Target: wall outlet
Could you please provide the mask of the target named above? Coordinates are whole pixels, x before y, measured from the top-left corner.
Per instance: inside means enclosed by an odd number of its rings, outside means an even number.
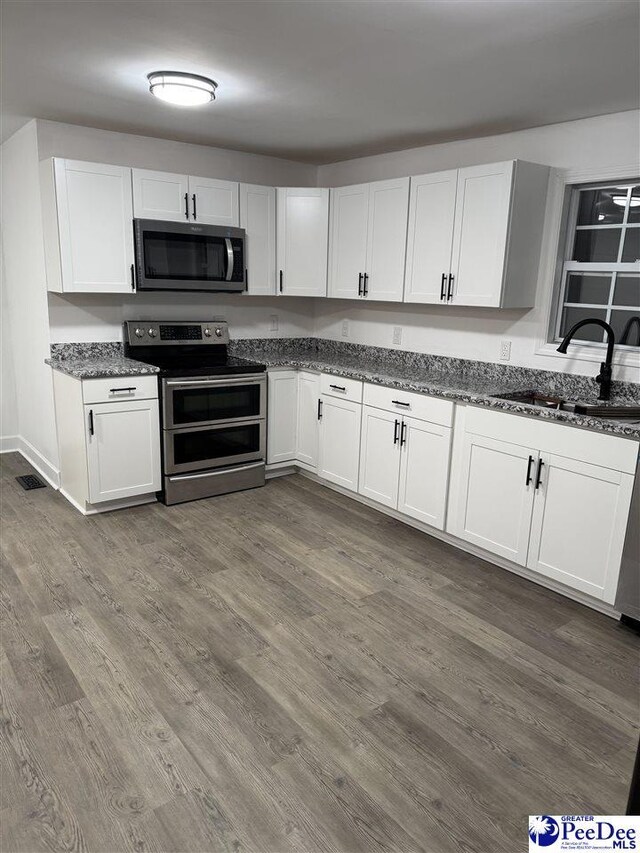
[[[395,345],[400,345],[402,341],[402,326],[394,326],[393,328],[392,343]]]
[[[278,315],[272,314],[274,315],[270,315],[270,331],[278,331],[279,325]]]
[[[502,340],[500,346],[500,352],[499,359],[505,361],[509,361],[511,354],[511,341],[507,340]]]
[[[342,329],[341,333],[343,338],[348,338],[349,336],[349,322],[346,318],[342,322]]]

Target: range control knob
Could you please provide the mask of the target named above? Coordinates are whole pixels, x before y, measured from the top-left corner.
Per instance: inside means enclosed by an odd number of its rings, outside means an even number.
[[[206,327],[204,330],[204,333],[205,337],[210,337],[212,333],[211,332],[210,328]]]
[[[151,338],[155,338],[157,336],[157,332],[153,327],[149,328],[148,333]]]
[[[144,333],[144,330],[140,328],[136,328],[135,331],[135,336],[139,338],[143,337]]]
[[[222,337],[222,335],[223,333],[221,328],[220,327],[216,327],[215,330],[215,335],[218,337]]]

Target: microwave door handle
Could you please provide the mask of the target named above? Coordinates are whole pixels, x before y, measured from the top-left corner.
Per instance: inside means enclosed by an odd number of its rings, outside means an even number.
[[[227,255],[227,266],[226,281],[230,281],[232,279],[234,263],[233,250],[232,242],[229,238],[225,238],[226,249]]]

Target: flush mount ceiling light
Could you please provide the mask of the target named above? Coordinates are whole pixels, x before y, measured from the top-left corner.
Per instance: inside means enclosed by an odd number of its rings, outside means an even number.
[[[158,71],[147,75],[150,91],[153,95],[166,102],[180,106],[197,106],[209,103],[215,99],[215,93],[218,84],[214,81],[203,76],[183,72],[165,71]]]

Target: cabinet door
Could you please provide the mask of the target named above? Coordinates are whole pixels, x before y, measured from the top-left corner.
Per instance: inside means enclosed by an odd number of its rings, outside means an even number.
[[[97,404],[85,406],[89,488],[89,502],[97,503],[151,493],[161,489],[159,416],[157,399],[149,399]]]
[[[456,517],[452,521],[452,532],[459,537],[521,565],[526,565],[535,486],[533,481],[527,483],[529,467],[533,473],[538,451],[506,442],[468,433],[462,442],[461,481]],[[530,457],[534,462],[529,466]]]
[[[188,200],[188,177],[184,175],[161,172],[149,170],[132,169],[133,183],[134,214],[136,218],[184,222],[191,218],[190,198]]]
[[[340,298],[356,298],[361,295],[364,274],[366,269],[367,235],[369,204],[369,184],[363,184],[331,189],[330,266],[328,296]]]
[[[444,529],[451,442],[451,429],[405,416],[402,439],[398,501],[398,511],[440,530]]]
[[[491,165],[460,169],[458,175],[454,237],[452,272],[455,276],[452,301],[457,305],[500,306],[509,222],[513,161]]]
[[[539,488],[536,493],[527,566],[534,571],[609,603],[614,602],[633,484],[633,476],[581,461],[548,454],[541,454],[542,467]]]
[[[276,240],[275,221],[276,213],[275,188],[254,185],[240,184],[240,226],[246,230],[247,293],[251,295],[272,295],[276,293],[276,275],[275,266]]]
[[[276,370],[268,372],[268,418],[267,441],[267,463],[271,464],[296,460],[297,389],[297,372],[293,370]]]
[[[420,303],[437,303],[446,301],[447,287],[451,264],[458,171],[453,170],[433,174],[411,177],[404,301]]]
[[[402,301],[406,251],[409,192],[409,177],[393,180],[371,183],[369,189],[369,213],[367,233],[367,279],[365,289],[366,297],[370,300]]]
[[[400,433],[402,418],[388,412],[369,406],[364,406],[362,412],[362,422],[360,448],[359,493],[382,504],[395,509],[397,505],[400,461]]]
[[[362,404],[323,395],[321,399],[322,404],[320,424],[320,441],[318,475],[351,491],[357,491],[358,481],[360,431]]]
[[[207,178],[188,177],[189,191],[190,214],[192,219],[203,224],[238,227],[239,223],[239,183]]]
[[[298,462],[314,470],[317,468],[318,458],[319,422],[318,416],[320,384],[320,375],[301,370],[298,374],[298,403],[297,426],[297,458]]]
[[[61,265],[63,288],[64,292],[87,292],[106,293],[129,292],[133,289],[133,274],[134,252],[132,218],[131,169],[122,167],[56,159],[54,163]]]
[[[299,188],[277,188],[277,268],[279,277],[278,292],[286,295],[309,296],[326,296],[327,288],[328,214],[329,189]]]

